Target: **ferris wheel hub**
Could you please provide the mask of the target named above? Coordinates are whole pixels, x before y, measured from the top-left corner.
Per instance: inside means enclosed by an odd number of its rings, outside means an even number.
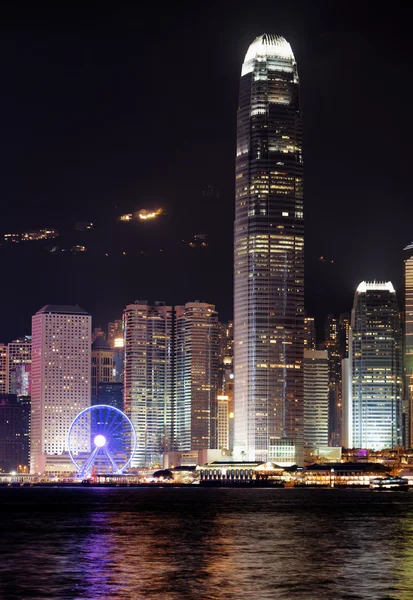
[[[96,435],[94,439],[94,443],[96,447],[100,448],[106,445],[106,439],[104,435],[99,434],[97,435]]]

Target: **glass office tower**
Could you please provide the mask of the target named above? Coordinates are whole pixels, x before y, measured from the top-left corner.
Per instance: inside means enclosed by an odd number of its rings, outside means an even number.
[[[215,310],[215,305],[196,301],[175,307],[174,353],[174,449],[179,451],[212,449],[217,448],[217,405],[219,370],[219,331],[218,314]]]
[[[404,249],[408,257],[404,260],[405,268],[405,312],[404,335],[404,396],[402,417],[403,419],[403,442],[406,447],[411,447],[413,442],[412,421],[413,385],[413,242]]]
[[[240,459],[286,462],[302,461],[303,429],[304,263],[302,126],[299,102],[299,82],[296,62],[290,44],[281,36],[264,34],[255,39],[249,48],[242,67],[237,125],[236,196],[234,254],[234,306],[235,430],[234,453]]]
[[[127,305],[123,312],[124,334],[124,411],[135,427],[137,438],[137,447],[130,466],[137,468],[162,466],[162,454],[172,449],[172,335],[173,313],[172,308],[159,301],[150,306],[147,301],[136,301],[135,304]]]
[[[361,282],[356,291],[351,321],[350,342],[350,363],[352,371],[352,399],[350,403],[350,416],[352,432],[351,439],[351,447],[377,450],[394,447],[401,444],[402,374],[402,334],[399,311],[395,291],[391,282]]]

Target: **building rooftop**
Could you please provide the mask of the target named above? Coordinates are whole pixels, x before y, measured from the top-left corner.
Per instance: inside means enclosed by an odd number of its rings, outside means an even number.
[[[112,349],[106,339],[101,336],[98,336],[95,340],[92,345],[92,350],[105,350],[109,351],[112,350]]]
[[[357,288],[357,293],[365,293],[368,291],[387,291],[392,293],[396,293],[392,283],[390,281],[386,282],[372,281],[373,282],[362,281]]]
[[[83,315],[89,315],[89,313],[77,305],[53,305],[49,304],[41,308],[36,314],[62,314]]]
[[[315,464],[311,465],[306,468],[307,471],[331,471],[332,469],[336,472],[358,471],[359,472],[381,472],[386,473],[390,471],[391,469],[381,463],[375,463],[369,462],[363,463],[347,462],[345,463],[335,463]]]
[[[294,55],[290,44],[283,36],[271,34],[262,34],[256,38],[249,47],[245,57],[244,62],[251,60],[259,56],[276,56],[281,58],[294,60]]]

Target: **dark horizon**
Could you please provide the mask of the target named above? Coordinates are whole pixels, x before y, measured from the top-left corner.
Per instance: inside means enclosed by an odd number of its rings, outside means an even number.
[[[306,310],[315,317],[320,334],[327,314],[351,311],[355,287],[364,279],[391,280],[397,291],[399,306],[403,308],[403,247],[413,240],[413,204],[410,197],[410,176],[412,126],[408,76],[413,58],[407,31],[409,14],[400,2],[393,3],[391,12],[377,7],[373,12],[367,2],[299,2],[258,10],[240,1],[236,13],[215,1],[196,9],[187,1],[157,14],[155,7],[143,11],[121,4],[114,8],[30,8],[17,12],[13,5],[3,8],[0,42],[5,59],[2,65],[2,234],[52,226],[61,233],[55,244],[61,249],[84,243],[89,249],[85,254],[49,253],[39,241],[0,250],[3,280],[1,300],[0,342],[30,333],[30,317],[45,304],[78,304],[93,314],[93,327],[120,317],[124,307],[137,299],[162,300],[174,305],[198,299],[214,303],[223,321],[232,318],[232,282],[235,132],[240,68],[248,47],[255,37],[265,32],[283,34],[291,44],[298,64],[304,131],[304,178]],[[119,223],[119,214],[160,206],[167,213],[151,223]],[[208,248],[190,248],[189,241],[197,233],[208,233]],[[93,221],[96,229],[80,233],[73,228],[78,221]]]

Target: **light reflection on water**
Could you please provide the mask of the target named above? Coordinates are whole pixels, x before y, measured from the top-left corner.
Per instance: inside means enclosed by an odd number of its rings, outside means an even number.
[[[0,598],[10,600],[19,598],[44,599],[186,600],[301,599],[379,599],[411,600],[413,596],[413,493],[376,493],[354,490],[266,489],[204,489],[196,487],[181,489],[81,489],[0,488],[0,541]]]

